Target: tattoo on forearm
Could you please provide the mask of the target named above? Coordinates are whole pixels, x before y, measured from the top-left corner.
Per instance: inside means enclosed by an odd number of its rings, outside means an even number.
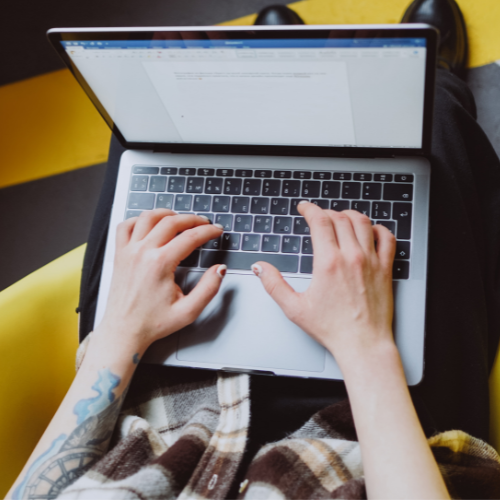
[[[33,462],[21,484],[14,491],[14,500],[28,499],[32,500],[36,499],[43,500],[55,499],[63,490],[87,471],[102,457],[107,450],[126,392],[125,390],[117,399],[112,391],[119,386],[121,378],[113,374],[109,369],[99,371],[98,380],[91,388],[99,394],[92,398],[80,400],[74,407],[74,412],[77,416],[77,426],[68,436],[63,434],[54,440],[48,450]]]
[[[133,356],[132,360],[134,364],[138,364],[140,360],[139,353],[135,353]]]

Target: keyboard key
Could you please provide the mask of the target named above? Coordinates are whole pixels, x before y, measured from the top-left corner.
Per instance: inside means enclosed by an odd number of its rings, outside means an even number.
[[[130,193],[127,208],[132,209],[148,210],[152,210],[154,206],[155,200],[155,195],[151,193]]]
[[[244,236],[243,234],[242,250],[244,251],[248,251],[255,252],[260,250],[260,242],[261,236],[258,234],[245,234]]]
[[[274,174],[274,178],[285,179],[291,178],[292,173],[290,172],[292,171],[275,171]]]
[[[362,192],[363,190],[363,199],[370,200],[380,200],[381,198],[382,184],[380,183],[365,183],[364,182]]]
[[[241,234],[237,233],[224,233],[222,236],[222,249],[225,250],[239,250],[241,237]]]
[[[314,172],[313,177],[315,179],[326,180],[330,180],[332,176],[333,175],[329,172]]]
[[[372,208],[371,219],[390,219],[391,211],[391,204],[388,202],[375,202],[372,204]]]
[[[251,232],[252,230],[252,221],[253,217],[250,215],[236,215],[235,218],[234,227],[234,231],[239,232]]]
[[[372,174],[364,173],[355,173],[353,178],[354,178],[355,181],[371,181],[372,179]]]
[[[306,234],[310,234],[310,229],[307,223],[303,217],[295,217],[294,220],[294,228],[293,233],[301,235]]]
[[[252,177],[253,175],[253,171],[251,170],[246,170],[238,169],[237,171],[236,169],[235,176],[238,177]]]
[[[312,199],[311,202],[312,203],[318,206],[323,209],[329,209],[330,202],[328,201],[330,200],[322,199]]]
[[[384,194],[383,199],[393,201],[412,201],[413,197],[413,184],[384,184]]]
[[[304,181],[302,184],[302,196],[308,198],[316,198],[320,196],[320,181]]]
[[[340,191],[341,183],[339,182],[332,182],[328,181],[330,182],[323,182],[322,184],[321,197],[326,198],[339,198],[340,196]]]
[[[289,200],[285,198],[272,198],[271,203],[271,214],[278,215],[288,215]]]
[[[208,194],[220,194],[222,193],[222,189],[223,179],[221,178],[207,178],[205,182],[205,193]]]
[[[200,267],[207,268],[215,264],[226,264],[228,269],[245,270],[250,270],[252,264],[260,260],[265,261],[275,266],[281,272],[297,273],[298,269],[298,256],[294,255],[267,253],[262,253],[258,254],[254,253],[235,252],[211,251],[205,250],[201,252],[201,260]]]
[[[203,215],[203,216],[208,218],[211,223],[213,223],[214,219],[214,214],[210,213],[198,213],[195,215]]]
[[[300,237],[296,236],[284,236],[282,239],[282,247],[281,251],[285,253],[292,253],[296,254],[300,252]]]
[[[168,189],[167,187],[168,192],[173,192],[180,193],[184,192],[185,182],[186,178],[184,177],[183,177],[172,176],[168,178]]]
[[[395,260],[393,264],[393,280],[402,279],[408,279],[409,277],[409,261],[401,260]]]
[[[147,191],[147,187],[149,178],[148,176],[132,176],[131,185],[131,191]]]
[[[228,178],[226,178],[224,182],[224,194],[231,195],[237,195],[241,194],[242,179]]]
[[[274,220],[274,225],[273,232],[279,234],[289,234],[291,233],[292,225],[292,218],[290,217],[275,217]]]
[[[304,200],[304,198],[296,198],[291,200],[290,215],[301,215],[298,211],[297,206],[299,203],[299,202]],[[310,201],[307,199],[305,199],[305,201]]]
[[[198,168],[197,171],[197,175],[202,176],[214,176],[215,174],[215,169],[211,168]]]
[[[211,196],[205,195],[198,195],[194,197],[194,203],[193,210],[195,211],[206,212],[210,211],[211,200],[212,200]]]
[[[221,224],[223,226],[223,230],[226,231],[231,231],[232,229],[233,219],[233,215],[229,214],[216,214],[215,221],[215,223]]]
[[[132,172],[135,174],[152,175],[156,175],[160,172],[158,167],[144,166],[134,166]]]
[[[269,198],[255,197],[253,197],[251,203],[251,213],[254,214],[265,214],[269,213]]]
[[[412,211],[412,204],[408,203],[393,203],[393,211],[392,218],[398,222],[397,239],[410,239],[411,235]]]
[[[294,171],[293,176],[294,179],[311,179],[312,173],[309,171]]]
[[[300,186],[301,182],[298,180],[285,180],[283,181],[282,192],[282,196],[291,197],[295,197],[300,196]]]
[[[312,254],[313,252],[312,242],[312,238],[309,236],[307,236],[302,238],[302,253],[305,254]]]
[[[249,212],[250,204],[250,198],[248,197],[233,197],[232,199],[231,210],[232,213],[247,213]]]
[[[410,183],[414,181],[414,176],[410,174],[406,174],[400,175],[402,174],[396,174],[395,177],[395,182],[406,182]]]
[[[205,249],[217,250],[221,248],[221,237],[220,237],[210,240],[201,247]]]
[[[215,196],[213,199],[212,211],[215,212],[229,212],[230,198],[231,197],[225,196]]]
[[[336,180],[350,181],[352,177],[352,174],[350,173],[335,172],[333,175],[333,179]]]
[[[129,210],[126,212],[126,216],[125,218],[126,220],[134,217],[138,217],[142,212],[142,211],[133,210]]]
[[[335,211],[342,212],[340,211],[348,210],[350,206],[349,201],[345,200],[332,200],[331,203],[331,209]]]
[[[300,273],[307,274],[312,274],[313,270],[313,257],[311,256],[302,256],[301,259],[300,269]]]
[[[259,196],[260,194],[262,181],[259,179],[245,179],[244,183],[243,184],[243,194],[253,196]]]
[[[388,228],[391,233],[395,235],[396,235],[396,224],[394,221],[380,220],[378,221],[376,221],[375,224],[379,224]]]
[[[232,169],[217,169],[216,171],[216,175],[219,176],[226,177],[235,175],[234,174],[234,170]]]
[[[161,175],[176,175],[178,172],[178,168],[174,167],[162,167],[161,170]]]
[[[191,177],[187,179],[187,185],[186,192],[191,193],[202,193],[203,191],[204,180],[203,178],[195,177]]]
[[[359,212],[369,217],[370,215],[370,202],[362,201],[352,201],[351,204],[351,209]]]
[[[268,178],[272,177],[272,171],[270,170],[256,170],[254,176],[260,178]]]
[[[393,176],[392,174],[375,174],[374,176],[374,180],[380,182],[392,182]]]
[[[395,259],[409,259],[410,257],[410,242],[408,241],[400,241],[398,240],[396,244],[396,248]]]
[[[278,196],[280,195],[280,191],[281,181],[279,180],[267,180],[263,182],[263,188],[262,195],[269,196]]]
[[[189,211],[191,210],[192,200],[192,195],[189,195],[184,194],[180,195],[176,195],[174,207],[175,212],[176,211]]]
[[[342,186],[342,198],[347,199],[359,199],[361,194],[361,183],[359,182],[344,182]]]
[[[256,216],[254,222],[254,227],[253,232],[260,233],[270,233],[272,229],[272,217],[260,216]]]
[[[156,203],[155,208],[159,208],[172,209],[173,207],[174,195],[172,194],[158,194],[156,198]]]
[[[194,252],[190,254],[187,258],[180,262],[179,266],[182,267],[198,267],[198,263],[200,252],[196,250]]]
[[[180,168],[179,173],[181,175],[185,175],[189,176],[197,174],[196,173],[196,169],[194,168]]]
[[[279,252],[280,248],[280,236],[274,235],[270,235],[272,236],[263,236],[262,241],[262,249],[260,249],[264,252]]]

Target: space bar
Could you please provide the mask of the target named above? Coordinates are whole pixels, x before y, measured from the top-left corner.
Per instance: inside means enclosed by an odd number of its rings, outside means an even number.
[[[277,254],[259,253],[234,252],[216,251],[202,251],[200,267],[207,268],[215,264],[226,264],[228,269],[243,270],[250,270],[252,264],[258,261],[264,261],[273,265],[281,272],[298,273],[298,256]]]

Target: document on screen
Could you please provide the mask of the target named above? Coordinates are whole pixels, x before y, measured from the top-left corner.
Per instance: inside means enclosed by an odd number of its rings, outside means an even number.
[[[227,62],[173,62],[167,61],[143,62],[143,66],[152,83],[184,142],[190,143],[253,144],[336,146],[355,145],[355,139],[346,64],[342,61],[323,61],[319,64],[310,64],[284,61],[276,63],[244,60]]]

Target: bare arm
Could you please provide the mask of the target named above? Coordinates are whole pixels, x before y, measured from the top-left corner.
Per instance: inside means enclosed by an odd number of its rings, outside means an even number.
[[[173,280],[176,266],[197,247],[221,234],[221,227],[209,224],[207,219],[191,215],[177,215],[167,210],[155,210],[120,224],[117,233],[117,250],[112,284],[104,319],[92,336],[82,364],[65,398],[7,497],[17,499],[27,498],[48,499],[56,498],[61,491],[84,473],[106,453],[128,386],[140,358],[151,343],[174,332],[193,321],[218,291],[224,271],[215,266],[207,271],[196,287],[186,297]]]
[[[368,217],[353,211],[337,212],[321,209],[313,204],[305,202],[297,206],[309,224],[314,248],[313,276],[309,289],[303,293],[296,293],[283,279],[279,272],[268,263],[258,262],[254,269],[268,292],[280,306],[288,317],[329,350],[338,362],[345,379],[362,454],[368,498],[399,499],[413,498],[424,499],[450,498],[420,424],[408,390],[400,358],[392,333],[393,304],[392,289],[392,266],[395,249],[395,238],[384,226],[372,226]]]

